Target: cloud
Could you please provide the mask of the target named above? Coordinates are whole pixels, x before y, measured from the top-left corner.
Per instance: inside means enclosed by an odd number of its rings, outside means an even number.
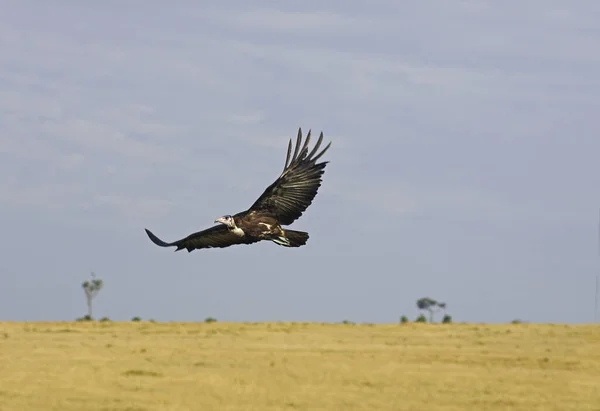
[[[330,178],[327,182],[327,189],[328,195],[339,197],[346,206],[366,208],[372,210],[374,214],[379,214],[389,216],[396,216],[413,213],[419,209],[418,199],[413,195],[403,190],[397,186],[392,186],[376,184],[364,184],[356,182],[352,185],[346,182],[341,182]],[[371,220],[367,218],[364,222],[369,225]]]
[[[405,308],[378,308],[366,303],[359,315],[375,320],[394,316],[394,311],[414,308],[414,293],[431,286],[448,295],[458,317],[476,316],[497,319],[480,295],[504,305],[514,297],[514,282],[543,278],[547,288],[540,306],[553,306],[560,315],[577,318],[582,286],[564,274],[579,260],[581,273],[596,263],[580,258],[595,230],[600,181],[597,171],[598,130],[596,119],[599,61],[591,51],[599,40],[593,3],[568,6],[553,0],[541,3],[461,1],[452,3],[376,1],[372,3],[307,1],[300,4],[184,3],[175,8],[159,3],[127,2],[73,3],[68,6],[46,3],[16,2],[0,14],[0,207],[2,214],[23,222],[40,221],[40,225],[18,227],[4,237],[26,239],[28,232],[46,230],[59,241],[70,242],[68,259],[53,244],[31,251],[22,239],[6,257],[7,270],[41,272],[50,265],[43,252],[56,257],[56,278],[99,260],[99,272],[113,273],[115,317],[127,315],[133,293],[122,286],[143,270],[150,302],[175,281],[163,272],[181,274],[188,288],[209,289],[234,310],[258,318],[258,305],[240,306],[240,294],[282,297],[276,302],[262,297],[260,310],[289,318],[330,316],[331,297],[352,295],[340,309],[347,310],[357,298],[410,302]],[[311,232],[311,246],[291,251],[275,247],[245,248],[187,256],[158,252],[142,232],[146,225],[171,239],[210,224],[219,213],[238,211],[250,205],[282,170],[289,138],[294,140],[299,126],[334,143],[324,159],[330,162],[317,198],[298,227]],[[277,270],[293,255],[313,261],[320,269],[292,287],[256,288],[231,289],[230,280],[256,266],[262,279],[283,278]],[[197,306],[207,299],[193,295],[188,305],[169,304],[165,317],[180,318],[190,312],[214,312],[215,306]],[[311,307],[289,304],[313,292],[312,280],[317,281],[323,298]],[[304,278],[303,264],[287,264],[288,278]],[[68,232],[88,235],[89,243],[73,242]],[[27,276],[15,275],[13,290],[30,290],[18,282]],[[143,257],[146,249],[153,253],[150,266]],[[124,247],[128,235],[136,236],[129,249]],[[14,295],[0,300],[14,306]],[[276,264],[259,265],[265,257]],[[374,269],[376,263],[395,270]],[[484,307],[469,312],[463,307]]]
[[[156,215],[156,216],[165,214],[172,208],[175,203],[173,201],[161,199],[139,198],[126,197],[115,195],[99,195],[95,197],[98,208],[106,208],[115,210],[124,214],[130,217],[134,217],[139,214],[148,215]]]
[[[160,115],[155,108],[149,106],[136,103],[131,103],[116,107],[110,107],[91,113],[94,120],[100,122],[113,125],[113,127],[118,128],[124,133],[130,135],[143,135],[147,138],[157,141],[165,142],[175,137],[179,137],[190,132],[190,126],[182,124],[170,124],[160,120]]]
[[[133,138],[117,128],[98,122],[81,119],[72,119],[60,123],[46,122],[41,127],[41,131],[51,138],[63,139],[75,145],[95,150],[104,150],[128,157],[139,157],[154,163],[171,162],[177,162],[181,157],[184,150],[155,143],[151,141],[145,141],[146,137]]]
[[[72,153],[67,155],[62,156],[59,161],[59,166],[64,169],[73,169],[78,167],[84,162],[85,158],[84,154],[78,153]]]
[[[338,13],[323,11],[287,11],[271,8],[262,8],[247,10],[242,9],[233,10],[211,10],[207,12],[211,20],[219,22],[221,26],[229,27],[235,31],[245,30],[266,31],[276,33],[280,35],[287,33],[298,33],[304,36],[314,36],[326,34],[353,33],[364,30],[366,25],[364,20]],[[372,29],[375,24],[368,24],[368,29]]]
[[[40,95],[30,94],[25,94],[21,92],[4,90],[0,92],[0,112],[2,112],[4,117],[8,119],[13,125],[18,122],[25,119],[34,113],[35,117],[41,118],[54,119],[61,117],[62,113],[62,108],[59,102],[53,100]]]
[[[181,31],[176,33],[159,23],[152,32],[136,30],[151,20],[129,21],[118,17],[110,34],[99,36],[96,31],[109,8],[99,6],[89,25],[47,26],[43,37],[7,24],[0,31],[0,42],[5,48],[6,69],[0,72],[0,81],[10,86],[0,96],[0,106],[5,132],[30,138],[0,140],[0,152],[31,161],[42,161],[50,169],[76,170],[94,175],[103,195],[124,198],[127,185],[134,188],[130,195],[137,196],[148,189],[150,177],[163,172],[161,179],[193,176],[195,183],[218,184],[248,192],[263,188],[265,178],[275,178],[283,163],[288,138],[295,139],[296,127],[313,128],[314,139],[322,129],[335,148],[329,153],[336,194],[358,204],[370,197],[379,198],[381,211],[399,213],[412,212],[439,204],[450,208],[506,209],[500,202],[466,187],[430,183],[417,189],[411,185],[410,177],[386,178],[360,195],[355,188],[357,170],[365,165],[364,154],[374,160],[376,150],[387,158],[380,167],[396,167],[402,153],[388,157],[387,145],[401,138],[403,142],[475,139],[475,133],[500,115],[513,118],[515,112],[503,113],[493,108],[501,99],[536,102],[550,84],[566,89],[561,98],[580,102],[594,97],[567,87],[574,83],[568,73],[555,67],[540,73],[535,65],[494,66],[484,59],[456,59],[449,53],[519,53],[518,35],[533,41],[537,32],[522,25],[513,33],[504,33],[493,16],[500,10],[489,4],[462,3],[450,12],[456,19],[431,36],[420,39],[422,49],[407,46],[405,33],[415,29],[409,24],[400,29],[389,13],[395,6],[382,1],[379,8],[357,11],[356,6],[335,11],[322,8],[315,11],[267,8],[255,9],[216,7],[179,13]],[[548,34],[555,37],[579,17],[559,8],[549,8],[543,18],[547,27],[561,28]],[[475,16],[484,18],[486,25],[477,23],[479,41],[459,41],[465,33],[451,28]],[[538,132],[541,123],[506,123],[506,139]],[[212,37],[193,36],[196,19],[219,28]],[[194,191],[183,186],[163,188],[164,198],[192,197]],[[439,131],[442,125],[455,127],[469,124],[471,134],[463,136]],[[431,22],[443,22],[447,7],[430,15]],[[424,6],[412,5],[403,9],[408,16],[422,12]],[[380,39],[389,36],[387,41],[369,44],[360,41],[359,36]],[[435,111],[437,125],[428,124],[422,114]],[[538,55],[552,57],[551,48],[540,47]],[[44,59],[43,71],[31,69],[40,58]],[[530,12],[516,17],[524,21],[538,17]],[[559,49],[560,54],[575,53],[582,59],[582,51]],[[344,35],[357,40],[352,46],[341,41]],[[206,177],[216,169],[219,176]]]

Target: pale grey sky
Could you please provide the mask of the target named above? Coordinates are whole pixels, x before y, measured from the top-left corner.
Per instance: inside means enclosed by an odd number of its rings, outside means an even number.
[[[0,17],[0,271],[4,280],[0,293],[0,320],[71,320],[86,313],[85,298],[80,285],[93,270],[106,284],[94,302],[95,315],[123,321],[134,317],[187,321],[213,316],[222,321],[321,321],[396,322],[401,314],[417,317],[416,300],[424,295],[446,301],[455,321],[508,322],[515,318],[538,322],[593,322],[595,274],[600,271],[597,243],[598,208],[600,204],[600,3],[593,1],[372,1],[236,2],[48,1],[3,1]],[[291,227],[311,234],[307,246],[292,250],[269,243],[178,253],[152,245],[143,230],[148,228],[168,242],[211,226],[216,216],[245,210],[282,171],[289,138],[300,128],[325,133],[325,142],[332,141],[323,185],[309,210]]]

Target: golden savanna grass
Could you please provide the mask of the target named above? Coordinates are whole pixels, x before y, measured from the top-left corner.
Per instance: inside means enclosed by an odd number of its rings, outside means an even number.
[[[261,410],[557,410],[600,410],[600,326],[534,325],[415,324],[367,325],[292,323],[227,324],[223,323],[85,323],[0,323],[0,410]]]

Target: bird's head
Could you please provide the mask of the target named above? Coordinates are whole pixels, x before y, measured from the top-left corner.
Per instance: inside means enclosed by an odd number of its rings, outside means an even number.
[[[234,229],[236,227],[235,222],[232,216],[230,215],[227,215],[220,217],[215,220],[215,223],[221,223],[225,225],[230,229]]]

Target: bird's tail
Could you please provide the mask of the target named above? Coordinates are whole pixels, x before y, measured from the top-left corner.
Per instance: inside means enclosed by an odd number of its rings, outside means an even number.
[[[285,229],[283,235],[273,240],[276,243],[282,246],[289,247],[299,247],[305,245],[310,235],[306,232]]]

